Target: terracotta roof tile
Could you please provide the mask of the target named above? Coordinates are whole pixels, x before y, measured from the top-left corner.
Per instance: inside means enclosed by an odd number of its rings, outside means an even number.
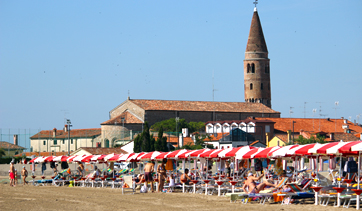
[[[14,156],[17,157],[21,156],[26,155],[26,157],[29,157],[33,155],[38,156],[56,156],[66,155],[69,153],[67,152],[40,152],[40,155],[39,154],[39,152],[25,152],[21,153]]]
[[[101,129],[99,128],[94,128],[92,129],[72,129],[70,132],[70,138],[90,137],[93,137],[101,135]],[[53,135],[53,130],[43,130],[38,133],[30,137],[30,139],[47,138],[54,138]],[[56,130],[56,134],[55,138],[57,139],[61,139],[68,138],[68,132],[66,132],[63,130]]]
[[[136,124],[134,123],[142,124],[143,122],[133,114],[128,111],[126,111],[121,114],[113,118],[102,123],[100,124],[103,125],[114,125],[116,123],[120,125],[122,125],[122,118],[124,118],[124,124]]]
[[[14,145],[14,144],[8,142],[0,141],[0,148],[7,149],[25,149],[25,148],[18,145]]]
[[[322,131],[326,133],[345,133],[341,125],[345,125],[342,119],[320,119],[314,118],[316,119],[310,118],[259,118],[259,117],[255,119],[271,120],[271,121],[275,122],[274,129],[279,131],[286,132],[289,130],[293,130],[293,126],[292,122],[295,121],[294,126],[294,131],[299,133],[302,130],[309,132],[313,132]],[[362,133],[362,126],[355,125],[351,122],[347,120],[347,124],[352,134],[357,133]]]
[[[191,137],[185,137],[183,138],[184,144],[185,145],[189,144],[190,145],[194,145],[194,142]]]
[[[280,112],[275,111],[268,107],[260,103],[233,102],[222,102],[200,101],[182,101],[160,100],[152,100],[130,99],[131,102],[137,105],[145,110],[157,110],[180,111],[204,111],[227,112],[239,112],[244,113],[248,112],[259,113],[267,113],[280,114]]]
[[[275,136],[279,138],[279,139],[285,143],[289,142],[288,141],[288,134],[276,134]],[[295,140],[299,138],[299,133],[296,133],[294,136],[294,138]],[[291,140],[293,137],[293,135],[291,135]]]

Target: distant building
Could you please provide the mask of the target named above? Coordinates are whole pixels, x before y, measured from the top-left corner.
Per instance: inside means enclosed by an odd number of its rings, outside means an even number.
[[[7,156],[11,157],[22,153],[25,149],[26,148],[16,145],[18,144],[13,144],[8,142],[0,141],[0,148],[2,148],[4,150],[5,154],[4,156],[6,157]]]
[[[333,142],[334,141],[346,141],[344,142],[362,140],[362,127],[343,118],[339,119],[332,119],[328,118],[324,119],[314,118],[255,118],[258,120],[267,120],[275,122],[274,127],[274,136],[269,138],[268,146],[282,146],[288,143],[292,143],[294,138],[295,141],[301,134],[304,138],[308,139],[313,136],[316,137],[318,134],[325,137],[325,141]]]
[[[75,151],[70,154],[73,155],[97,155],[114,154],[127,154],[129,153],[125,151],[120,148],[111,148],[93,147],[82,147],[80,148],[79,148]]]
[[[69,147],[70,145],[69,151],[72,152],[76,150],[81,147],[100,147],[101,139],[101,128],[89,129],[75,129],[68,131],[66,125],[63,130],[58,130],[55,128],[52,130],[43,130],[36,134],[30,137],[30,147],[31,145],[30,152],[68,152],[68,135],[70,136],[69,143]]]

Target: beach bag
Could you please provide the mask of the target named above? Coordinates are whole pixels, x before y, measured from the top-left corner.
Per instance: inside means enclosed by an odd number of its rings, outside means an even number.
[[[147,187],[148,186],[143,185],[140,190],[140,193],[147,193],[148,192]]]

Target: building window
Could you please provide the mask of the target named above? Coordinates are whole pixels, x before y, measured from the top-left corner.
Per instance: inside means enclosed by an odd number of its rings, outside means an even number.
[[[71,139],[71,144],[73,144],[73,139]]]
[[[261,83],[261,90],[263,90],[263,83]]]
[[[253,85],[254,84],[250,83],[250,90],[253,90]]]
[[[57,145],[57,141],[56,138],[53,142],[54,145]]]
[[[250,64],[247,64],[247,73],[250,73]]]
[[[46,141],[43,141],[43,145],[46,145]]]
[[[269,65],[266,65],[265,68],[265,73],[269,73]]]
[[[251,65],[251,73],[255,73],[255,64],[253,62]]]
[[[65,140],[63,138],[62,142],[63,146],[65,144]]]
[[[265,132],[268,133],[270,132],[270,125],[266,125],[265,128]]]

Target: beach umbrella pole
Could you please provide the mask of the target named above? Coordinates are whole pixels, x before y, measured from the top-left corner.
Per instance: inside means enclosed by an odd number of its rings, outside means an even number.
[[[358,154],[358,179],[357,177],[358,184],[357,189],[360,189],[360,151]],[[360,196],[361,195],[357,194],[356,199],[356,209],[359,210],[360,206]]]

